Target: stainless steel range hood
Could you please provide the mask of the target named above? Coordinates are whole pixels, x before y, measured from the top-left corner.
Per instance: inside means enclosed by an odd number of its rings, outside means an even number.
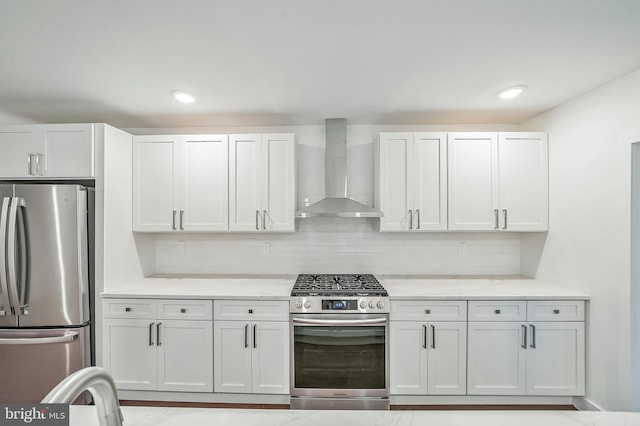
[[[382,217],[382,212],[352,199],[347,196],[346,119],[326,119],[325,177],[325,198],[296,212],[295,218],[328,217],[357,218]]]

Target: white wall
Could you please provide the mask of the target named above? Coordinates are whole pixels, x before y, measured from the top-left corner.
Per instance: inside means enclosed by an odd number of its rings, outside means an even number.
[[[381,274],[455,275],[516,275],[520,273],[520,235],[508,233],[437,233],[415,234],[377,232],[377,219],[337,219],[309,219],[297,220],[297,232],[290,234],[203,234],[199,235],[179,234],[165,234],[156,236],[156,272],[167,274],[276,274],[362,272]],[[302,207],[306,201],[313,203],[324,196],[324,125],[264,128],[151,129],[128,129],[133,133],[190,133],[294,132],[297,140],[297,206]],[[392,126],[348,125],[348,176],[350,197],[373,206],[374,187],[373,142],[379,131],[514,130],[517,126],[499,125],[465,126]]]
[[[20,116],[4,111],[0,106],[0,125],[9,125],[32,124],[36,124],[36,122],[32,120],[25,117]]]
[[[530,269],[537,269],[536,278],[586,291],[591,295],[588,318],[587,399],[607,410],[630,410],[630,252],[630,182],[631,144],[640,132],[640,70],[626,76],[571,101],[523,124],[522,130],[541,130],[549,132],[550,184],[550,207],[549,230],[546,240],[536,237],[522,239],[523,253],[540,257],[540,261],[522,260]],[[544,245],[542,253],[534,247]]]

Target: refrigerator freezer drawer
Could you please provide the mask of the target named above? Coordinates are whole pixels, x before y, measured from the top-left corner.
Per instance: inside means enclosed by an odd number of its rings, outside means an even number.
[[[89,347],[90,337],[89,326],[80,328],[15,330],[0,329],[0,401],[5,403],[40,402],[45,395],[59,382],[72,373],[90,365],[90,354]]]

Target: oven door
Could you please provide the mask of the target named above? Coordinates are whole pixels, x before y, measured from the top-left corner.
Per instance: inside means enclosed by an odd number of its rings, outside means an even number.
[[[338,398],[355,398],[370,397],[385,398],[389,397],[388,332],[388,314],[291,314],[291,396],[296,397]]]

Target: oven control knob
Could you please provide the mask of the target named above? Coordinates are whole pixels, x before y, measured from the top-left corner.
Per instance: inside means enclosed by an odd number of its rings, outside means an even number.
[[[311,306],[311,302],[309,301],[305,301],[303,306],[304,306],[305,309],[309,309]]]
[[[361,309],[366,309],[367,305],[366,301],[362,300],[359,305]]]
[[[302,308],[302,302],[299,301],[295,303],[295,308],[298,309]]]
[[[377,306],[379,309],[383,309],[384,308],[384,304],[383,301],[379,301],[377,302]]]
[[[369,301],[368,305],[370,309],[371,308],[375,308],[375,306],[376,306],[374,301]]]

